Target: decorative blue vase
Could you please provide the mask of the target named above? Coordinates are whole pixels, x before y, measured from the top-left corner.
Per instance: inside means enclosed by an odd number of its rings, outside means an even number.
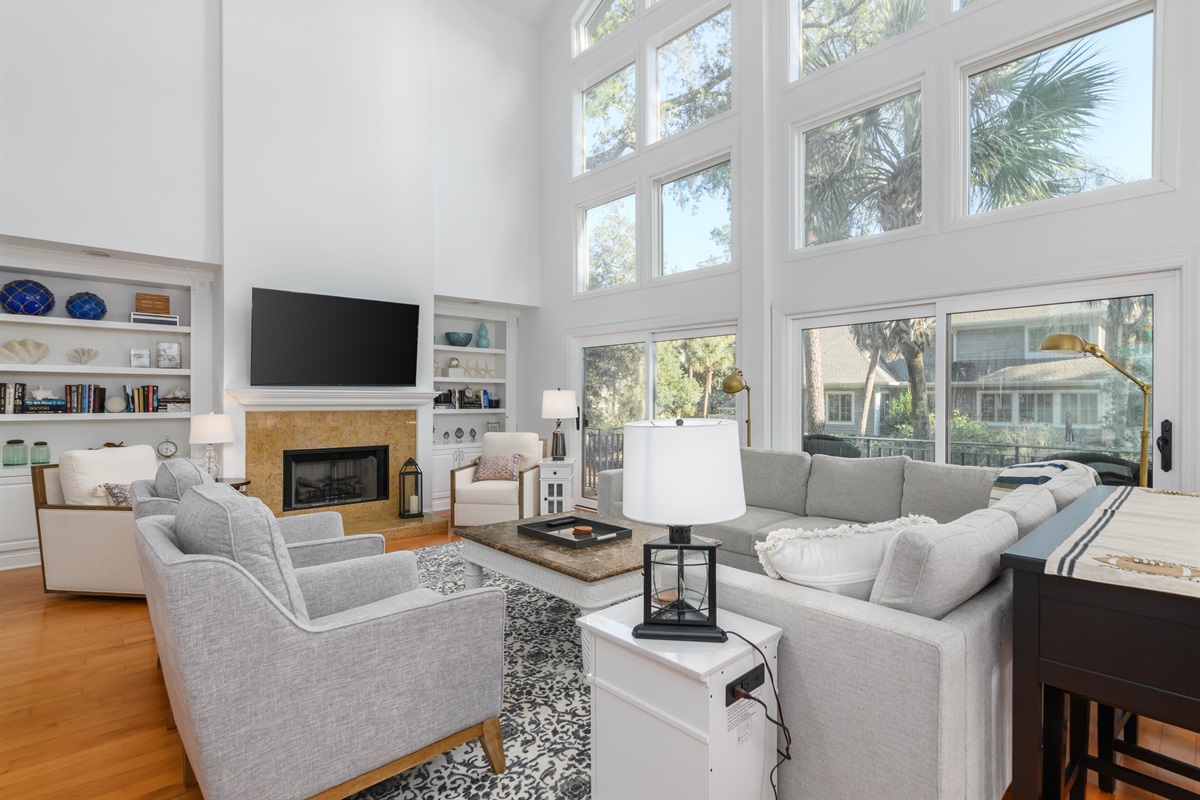
[[[481,322],[478,328],[476,346],[479,348],[489,348],[491,343],[488,337],[488,331],[485,324]]]
[[[55,306],[55,295],[44,285],[31,279],[26,278],[12,281],[4,285],[0,292],[0,302],[9,313],[21,315],[43,316],[49,313]]]
[[[99,320],[104,318],[107,312],[106,302],[101,297],[90,292],[80,292],[70,296],[66,302],[66,310],[72,318],[84,320]]]

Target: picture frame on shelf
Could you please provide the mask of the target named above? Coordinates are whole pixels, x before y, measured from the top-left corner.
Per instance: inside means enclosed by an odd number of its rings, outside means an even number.
[[[181,342],[161,341],[156,344],[157,362],[157,367],[161,369],[182,369]]]
[[[130,368],[150,368],[150,350],[147,348],[130,348]]]
[[[498,421],[487,421],[487,432],[502,432],[502,423]]]

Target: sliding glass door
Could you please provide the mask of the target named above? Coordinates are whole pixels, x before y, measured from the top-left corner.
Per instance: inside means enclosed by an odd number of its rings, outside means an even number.
[[[582,427],[583,443],[582,498],[588,506],[595,504],[597,475],[600,471],[621,468],[623,464],[623,425],[628,422],[646,419],[647,343],[639,341],[583,348],[582,369]]]

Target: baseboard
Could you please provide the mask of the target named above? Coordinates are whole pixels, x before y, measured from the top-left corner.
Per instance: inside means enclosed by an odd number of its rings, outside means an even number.
[[[0,553],[0,571],[40,566],[40,551],[35,547],[32,549],[12,552]]]

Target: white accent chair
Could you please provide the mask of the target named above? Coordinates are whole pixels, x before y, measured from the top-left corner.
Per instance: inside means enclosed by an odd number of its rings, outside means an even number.
[[[489,524],[535,516],[539,513],[538,497],[540,484],[539,462],[544,454],[544,443],[534,432],[490,432],[483,435],[481,456],[522,454],[518,481],[474,481],[476,467],[475,463],[451,471],[451,527],[464,527]]]

